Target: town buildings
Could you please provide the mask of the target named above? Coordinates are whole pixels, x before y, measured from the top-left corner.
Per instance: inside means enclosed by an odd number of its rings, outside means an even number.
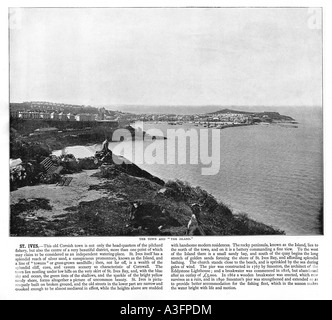
[[[73,113],[67,113],[69,114],[62,112],[59,113],[55,112],[45,112],[25,111],[11,111],[10,114],[11,118],[17,118],[27,120],[45,120],[66,121],[94,121],[96,120],[95,115],[85,114],[81,115],[81,114],[77,115],[71,114]]]
[[[132,116],[129,114],[118,111],[114,111],[108,110],[103,107],[99,108],[90,106],[65,104],[63,103],[56,103],[40,101],[34,101],[32,102],[14,103],[10,103],[10,117],[13,119],[36,120],[72,121],[86,122],[101,121],[105,120],[110,121],[126,122]]]

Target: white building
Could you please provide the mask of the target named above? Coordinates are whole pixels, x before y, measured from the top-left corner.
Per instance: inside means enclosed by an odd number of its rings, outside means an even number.
[[[59,114],[55,112],[52,112],[51,115],[51,119],[54,120],[59,120]]]
[[[46,112],[42,112],[44,113],[40,113],[40,118],[44,120],[48,120],[51,119],[51,114]]]
[[[95,121],[95,115],[91,114],[79,114],[75,116],[76,121]]]
[[[67,119],[70,121],[75,121],[76,119],[74,115],[70,113],[68,114],[67,115]]]
[[[64,121],[68,120],[67,115],[62,112],[58,114],[59,118],[60,121]]]

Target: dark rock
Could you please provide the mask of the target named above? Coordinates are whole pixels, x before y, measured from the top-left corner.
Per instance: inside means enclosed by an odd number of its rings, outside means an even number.
[[[97,158],[93,157],[88,157],[90,158],[79,159],[78,162],[78,167],[83,170],[93,170],[98,169],[101,163]]]
[[[63,165],[63,169],[62,173],[65,174],[69,174],[76,173],[80,171],[81,171],[78,162],[75,160],[70,160],[72,161],[61,162],[62,167]]]
[[[117,165],[108,165],[104,164],[100,166],[101,177],[104,178],[113,179],[118,176],[120,172],[119,171],[116,166]]]
[[[129,216],[132,225],[136,227],[141,227],[149,232],[149,234],[159,234],[162,228],[171,226],[176,227],[182,225],[175,219],[174,219],[166,209],[158,205],[152,203],[140,201],[131,202],[131,206]]]
[[[164,186],[165,182],[159,178],[152,175],[146,171],[140,168],[136,165],[132,163],[125,163],[125,162],[120,165],[120,170],[132,176],[137,177],[144,178],[158,184],[162,186]]]
[[[44,176],[41,178],[41,182],[45,184],[56,184],[60,182],[61,180],[61,175],[57,173],[55,173],[48,175]]]
[[[102,163],[107,164],[112,164],[114,163],[113,158],[113,154],[111,150],[106,151],[102,150],[103,151],[97,151],[95,154],[95,158]]]
[[[116,155],[112,155],[112,163],[110,163],[110,158],[109,161],[104,161],[105,157],[99,160],[104,164],[100,168],[102,175],[102,177],[106,178],[108,177],[112,178],[120,172],[125,173],[131,176],[140,178],[144,178],[162,186],[166,183],[164,181],[152,175],[146,171],[140,168],[126,159]],[[109,153],[106,157],[110,157]]]

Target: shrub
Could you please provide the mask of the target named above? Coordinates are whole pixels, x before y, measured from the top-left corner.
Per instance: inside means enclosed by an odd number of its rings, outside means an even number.
[[[251,219],[245,214],[240,214],[235,216],[235,220],[233,233],[236,235],[285,235],[285,232],[267,225],[263,224]]]

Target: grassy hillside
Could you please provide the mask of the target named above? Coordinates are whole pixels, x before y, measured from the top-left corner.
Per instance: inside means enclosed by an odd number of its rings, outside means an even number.
[[[47,215],[51,213],[53,209],[50,201],[56,197],[56,190],[52,190],[49,199],[22,199],[17,203],[11,205],[11,234],[18,236],[137,236],[185,236],[187,231],[187,225],[193,213],[192,205],[197,204],[200,208],[200,214],[201,228],[206,236],[231,235],[280,235],[285,233],[250,219],[244,215],[234,215],[230,209],[207,192],[198,187],[192,187],[188,184],[180,181],[171,181],[163,185],[141,175],[136,171],[134,176],[126,169],[115,165],[111,165],[102,171],[99,171],[92,176],[99,182],[89,186],[84,198],[89,199],[89,193],[100,192],[100,197],[91,201],[81,201],[76,205],[66,207],[58,214],[49,220],[37,215],[38,210],[43,210]],[[140,209],[139,214],[133,215],[133,204],[138,204]],[[25,219],[27,214],[30,219]]]

